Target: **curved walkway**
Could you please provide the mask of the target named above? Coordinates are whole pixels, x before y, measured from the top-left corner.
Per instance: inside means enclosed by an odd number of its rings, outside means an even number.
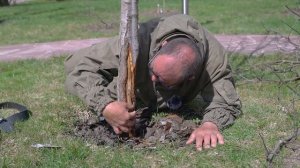
[[[215,37],[219,40],[222,45],[230,52],[236,52],[244,54],[253,55],[259,55],[277,53],[291,53],[300,52],[300,36],[290,36],[290,37],[275,35],[216,35]],[[48,58],[54,56],[59,56],[69,54],[78,50],[106,40],[108,38],[99,38],[97,39],[75,40],[60,41],[56,42],[42,43],[27,44],[4,46],[0,46],[0,61],[10,61],[28,59],[41,59]]]

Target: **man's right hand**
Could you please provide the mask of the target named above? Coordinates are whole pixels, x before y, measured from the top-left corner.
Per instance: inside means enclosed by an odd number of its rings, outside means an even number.
[[[133,110],[133,106],[131,106],[124,102],[114,101],[116,102],[109,103],[105,108],[103,111],[103,115],[106,120],[113,128],[116,134],[120,134],[123,132],[129,133],[132,129],[135,124],[135,119],[136,115],[135,111],[133,112],[128,112],[132,110]]]

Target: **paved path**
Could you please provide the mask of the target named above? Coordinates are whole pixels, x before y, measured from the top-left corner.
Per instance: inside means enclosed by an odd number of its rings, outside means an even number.
[[[216,37],[225,48],[230,52],[237,52],[245,54],[259,55],[263,54],[278,53],[278,52],[287,53],[300,52],[300,36],[296,36],[286,37],[280,36],[250,35],[216,35]],[[4,46],[0,46],[0,61],[11,61],[25,59],[39,59],[48,58],[54,56],[59,56],[68,54],[74,52],[78,50],[106,40],[106,38],[101,38],[97,39],[73,40],[44,43],[27,44]]]
[[[0,46],[0,61],[11,61],[25,59],[39,59],[48,58],[54,56],[59,56],[68,54],[78,50],[82,48],[88,47],[96,43],[98,43],[107,40],[104,38],[100,38],[98,39],[76,40],[60,41],[56,42],[42,43],[26,44],[16,45],[4,46]]]

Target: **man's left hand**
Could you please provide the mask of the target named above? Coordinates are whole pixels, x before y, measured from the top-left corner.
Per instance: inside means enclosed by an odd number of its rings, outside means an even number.
[[[192,144],[195,140],[196,142],[196,147],[198,151],[200,151],[204,148],[207,149],[212,147],[213,148],[217,146],[217,143],[222,144],[224,144],[224,139],[218,128],[214,123],[210,122],[205,122],[196,129],[193,131],[188,140],[186,143],[187,144]]]

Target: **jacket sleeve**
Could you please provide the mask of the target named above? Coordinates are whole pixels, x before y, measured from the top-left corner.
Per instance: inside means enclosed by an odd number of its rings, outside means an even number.
[[[221,45],[209,32],[205,30],[205,34],[207,41],[207,53],[206,72],[208,76],[207,78],[209,81],[201,93],[203,99],[207,105],[205,109],[203,118],[202,123],[209,121],[215,123],[220,130],[232,124],[237,117],[241,114],[241,103],[238,95],[236,91],[232,75],[231,69],[228,63],[228,59],[225,50]]]
[[[101,114],[106,105],[113,101],[117,100],[116,87],[117,82],[118,56],[118,50],[119,50],[117,38],[113,38],[106,41],[81,50],[71,55],[66,59],[65,64],[65,71],[67,76],[65,83],[65,87],[68,92],[77,96],[84,101],[87,106],[97,114]]]

